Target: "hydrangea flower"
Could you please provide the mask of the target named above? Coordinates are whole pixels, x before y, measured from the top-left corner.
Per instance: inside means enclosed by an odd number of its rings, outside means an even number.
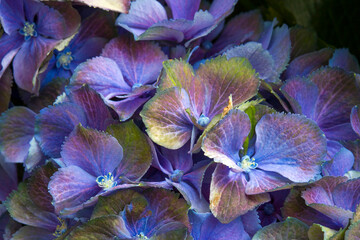
[[[71,7],[71,4],[63,3],[48,3],[52,8],[42,3],[32,0],[20,0],[16,1],[8,0],[3,0],[0,9],[1,23],[5,32],[0,41],[1,74],[5,70],[13,59],[14,79],[19,87],[31,93],[38,94],[40,83],[36,80],[36,76],[42,63],[50,52],[64,39],[74,34],[78,28],[80,23],[80,17],[77,11]]]
[[[318,178],[321,169],[321,165],[326,153],[326,139],[319,127],[311,120],[301,115],[283,114],[279,113],[265,114],[261,119],[251,120],[257,122],[256,127],[251,125],[248,115],[240,110],[232,110],[206,134],[203,141],[202,148],[206,156],[212,158],[219,163],[212,177],[210,193],[210,208],[214,215],[222,222],[226,223],[245,213],[259,205],[270,200],[266,192],[285,187],[289,187],[294,183],[304,183]],[[245,140],[250,132],[251,127],[255,128],[256,137],[254,142],[245,153],[243,146]]]
[[[77,67],[70,83],[75,88],[87,84],[98,92],[104,97],[106,104],[113,108],[118,114],[122,121],[129,119],[139,107],[145,103],[150,97],[150,92],[156,87],[155,83],[162,68],[162,64],[167,58],[158,45],[148,42],[136,42],[127,36],[123,36],[112,40],[106,45],[100,57],[93,58],[82,64]]]
[[[202,194],[201,192],[202,186],[202,182],[205,172],[209,166],[210,160],[202,160],[194,165],[192,155],[188,153],[189,146],[190,142],[186,144],[182,148],[175,150],[170,150],[162,147],[158,148],[152,147],[153,155],[153,161],[152,165],[163,173],[167,175],[166,182],[177,189],[187,201],[190,206],[198,212],[209,212],[208,202]]]
[[[100,198],[98,203],[92,215],[91,220],[76,229],[70,234],[69,239],[91,239],[93,238],[102,239],[170,239],[185,240],[190,226],[187,214],[188,207],[183,199],[178,199],[178,194],[162,189],[148,189],[141,193],[136,192],[132,190],[124,190],[107,197]]]
[[[151,162],[151,155],[150,148],[147,143],[145,137],[137,127],[131,121],[124,125],[112,125],[109,129],[115,137],[103,132],[83,127],[79,124],[66,140],[62,147],[61,158],[57,162],[61,167],[51,178],[49,185],[49,191],[53,198],[53,204],[57,213],[70,214],[92,205],[96,203],[98,197],[105,194],[108,194],[117,189],[126,188],[139,185],[132,181],[137,181],[143,176],[150,166]],[[123,143],[124,149],[119,143]],[[128,136],[126,139],[122,136]]]
[[[283,210],[285,216],[289,216],[296,217],[301,220],[310,225],[313,223],[317,223],[335,230],[346,227],[353,215],[360,201],[360,196],[358,191],[360,178],[349,180],[345,177],[337,177],[327,176],[316,182],[311,184],[308,186],[298,190],[292,190],[285,203]]]
[[[217,115],[222,114],[224,108],[228,106],[229,96],[232,95],[233,103],[235,106],[242,103],[256,95],[260,80],[256,77],[255,72],[247,60],[242,58],[233,58],[227,61],[226,57],[219,57],[208,61],[204,64],[195,72],[190,64],[177,60],[171,60],[165,64],[166,76],[162,79],[159,90],[155,96],[149,101],[145,105],[140,114],[147,128],[147,132],[152,140],[156,143],[170,149],[177,149],[183,146],[191,137],[193,129],[204,130]]]
[[[168,17],[166,10],[162,4],[155,0],[137,0],[132,3],[128,14],[121,14],[116,21],[117,25],[122,27],[134,34],[136,40],[165,40],[180,43],[185,42],[185,47],[192,41],[208,34],[227,16],[231,13],[236,2],[236,0],[227,0],[225,1],[215,0],[208,11],[199,10],[201,0],[186,0],[182,1],[172,0],[166,0],[167,5],[169,6],[172,12],[172,18]]]

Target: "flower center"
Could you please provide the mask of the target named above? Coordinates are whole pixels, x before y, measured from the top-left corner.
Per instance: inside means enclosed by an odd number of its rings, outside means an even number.
[[[205,127],[209,124],[210,120],[208,117],[203,114],[201,114],[197,122],[200,126]]]
[[[36,27],[35,23],[25,22],[24,27],[19,30],[19,33],[24,36],[26,41],[30,39],[32,37],[37,37],[38,33],[37,35]]]
[[[142,231],[140,234],[136,235],[136,238],[140,240],[141,239],[148,239],[147,235],[146,237],[145,235]]]
[[[117,185],[117,181],[114,181],[114,176],[110,172],[106,175],[102,175],[97,177],[96,182],[97,182],[99,187],[104,188],[102,189],[107,190],[111,188],[116,186]]]
[[[177,183],[181,182],[182,177],[184,173],[183,172],[183,171],[176,169],[172,174],[170,177],[170,180]]]
[[[70,63],[72,62],[73,58],[71,54],[72,54],[72,52],[68,50],[66,51],[62,51],[62,52],[58,54],[57,58],[56,67],[58,68],[62,67],[63,69],[68,70],[70,69]]]
[[[240,161],[236,164],[241,167],[244,171],[248,173],[252,169],[254,169],[258,167],[258,165],[255,161],[255,158],[251,158],[247,155],[246,155],[242,157],[241,161]]]
[[[55,232],[54,231],[53,236],[58,237],[59,237],[65,233],[67,229],[67,225],[64,219],[58,217],[58,219],[60,223],[61,224],[57,225]]]

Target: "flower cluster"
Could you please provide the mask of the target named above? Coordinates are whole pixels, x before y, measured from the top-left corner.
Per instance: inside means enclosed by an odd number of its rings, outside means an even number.
[[[278,23],[277,18],[266,22],[258,10],[233,15],[237,0],[215,0],[210,2],[198,0],[125,0],[111,1],[77,0],[61,2],[26,0],[0,0],[1,37],[0,48],[0,239],[65,239],[70,240],[103,239],[228,240],[263,239],[358,239],[360,232],[360,118],[360,66],[355,56],[346,49],[322,48],[311,29]]]

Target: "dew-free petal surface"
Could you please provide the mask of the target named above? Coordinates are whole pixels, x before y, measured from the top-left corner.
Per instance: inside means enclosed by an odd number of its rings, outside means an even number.
[[[149,101],[145,104],[140,114],[147,129],[147,133],[154,142],[170,149],[177,149],[183,146],[190,138],[193,125],[185,110],[190,107],[189,97],[184,90],[176,88],[172,88],[158,93]]]
[[[244,58],[232,58],[228,60],[225,56],[221,56],[214,59],[209,60],[200,66],[196,73],[196,77],[203,81],[206,89],[205,109],[203,112],[207,117],[211,118],[220,113],[222,113],[223,109],[228,105],[228,99],[231,93],[234,106],[244,102],[254,96],[257,92],[259,84],[259,80],[256,75],[254,70],[249,62]]]
[[[335,141],[328,141],[327,144],[327,158],[325,159],[329,160],[322,165],[323,170],[322,171],[324,176],[342,176],[352,168],[354,164],[354,157],[353,153],[344,147],[339,143]]]
[[[256,194],[270,191],[283,186],[288,185],[292,182],[291,181],[277,173],[268,171],[264,171],[259,169],[254,169],[256,170],[251,170],[249,173],[249,177],[250,179],[246,185],[246,189],[245,190],[246,194]],[[289,188],[291,187],[290,185]]]
[[[256,133],[255,153],[254,157],[259,168],[263,170],[276,172],[294,182],[306,182],[316,177],[320,172],[321,167],[320,165],[324,158],[326,153],[326,141],[325,137],[315,122],[301,115],[277,113],[265,115],[258,123],[255,129]]]
[[[246,113],[239,110],[231,110],[224,118],[207,133],[203,141],[202,148],[205,155],[211,158],[216,162],[222,163],[231,168],[239,170],[243,170],[237,164],[240,160],[239,152],[242,148],[244,142],[250,131],[251,126],[249,118]]]
[[[91,175],[82,169],[77,166],[73,165],[64,168],[60,168],[51,178],[51,180],[49,183],[49,191],[53,198],[53,204],[57,213],[66,208],[72,207],[82,203],[94,196],[101,190],[96,181],[96,177]]]
[[[129,179],[135,181],[140,179],[146,172],[149,168],[151,164],[152,158],[151,154],[151,150],[146,138],[145,134],[135,125],[133,121],[127,121],[127,122],[112,125],[107,128],[107,132],[117,139],[119,143],[123,149],[123,158],[120,163],[117,169],[117,175],[124,176]]]
[[[360,137],[360,112],[358,106],[354,106],[351,111],[351,115],[350,119],[352,128]]]
[[[284,222],[274,223],[265,227],[260,230],[254,235],[253,240],[259,240],[266,239],[270,240],[285,239],[287,239],[308,240],[308,237],[306,233],[307,232],[309,228],[306,224],[295,218],[287,218]]]
[[[167,5],[169,6],[172,11],[172,15],[173,19],[185,19],[192,20],[194,16],[196,11],[199,9],[200,3],[202,1],[198,0],[186,0],[179,2],[181,1],[173,0],[166,0]]]
[[[35,136],[45,154],[51,157],[55,157],[56,158],[60,157],[61,147],[65,139],[73,130],[79,123],[86,126],[87,122],[85,114],[82,108],[76,104],[68,103],[61,103],[42,109],[36,117],[36,127]]]
[[[126,82],[131,86],[135,84],[151,84],[155,82],[162,68],[162,62],[168,59],[162,51],[160,47],[154,43],[150,42],[142,41],[136,41],[129,37],[120,37],[112,40],[105,46],[101,55],[104,57],[111,58],[117,63]]]
[[[34,131],[35,119],[36,114],[28,108],[24,107],[13,107],[7,111],[2,114],[0,120],[0,149],[7,162],[19,163],[23,163],[26,158],[27,158],[30,146],[30,142],[34,135]]]
[[[62,147],[61,155],[63,163],[67,166],[77,166],[93,176],[96,177],[110,173],[114,174],[113,172],[119,165],[123,156],[123,149],[115,138],[103,132],[83,127],[78,125],[66,140]]]
[[[359,63],[355,56],[350,53],[348,49],[336,49],[334,52],[333,56],[329,61],[329,66],[334,67],[339,67],[347,71],[351,71],[356,73],[360,73],[360,68]]]
[[[218,164],[212,177],[210,189],[210,207],[211,211],[218,220],[223,223],[228,223],[235,219],[239,216],[244,214],[253,209],[257,206],[263,203],[270,201],[270,196],[266,193],[254,195],[248,195],[245,193],[246,181],[244,173],[236,173],[226,166],[221,164]]]

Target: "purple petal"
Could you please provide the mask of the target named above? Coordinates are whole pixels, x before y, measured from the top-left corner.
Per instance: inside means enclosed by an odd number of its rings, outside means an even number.
[[[322,66],[326,66],[333,53],[333,49],[325,48],[318,51],[307,53],[298,57],[291,61],[283,75],[284,80],[285,79],[294,78],[294,77],[299,76],[301,77],[306,76],[315,70],[321,67]]]
[[[140,35],[146,31],[150,27],[154,24],[163,20],[167,20],[167,16],[166,12],[164,8],[158,1],[154,0],[137,0],[133,2],[132,1],[130,9],[128,14],[122,14],[117,18],[116,23],[117,26],[120,26],[133,33],[136,37]]]
[[[11,35],[3,34],[0,39],[0,57],[1,63],[0,70],[0,77],[2,76],[4,72],[10,64],[14,57],[17,53],[24,42],[24,40],[23,36],[16,32],[17,33],[15,33]]]
[[[360,112],[358,108],[358,106],[354,106],[352,109],[350,119],[352,128],[360,137]]]
[[[259,39],[258,40],[259,43],[261,43],[264,49],[268,49],[268,48],[270,44],[273,32],[275,26],[278,22],[276,18],[271,22],[269,21],[264,22],[263,25],[264,28],[262,33],[261,34]]]
[[[200,196],[197,189],[183,181],[179,182],[181,183],[172,182],[168,180],[167,181],[167,182],[175,187],[182,195],[191,207],[191,208],[200,213],[208,212],[209,210],[209,204],[204,197]]]
[[[319,90],[319,98],[317,99],[314,120],[324,132],[327,137],[332,140],[353,140],[357,138],[357,135],[353,132],[350,123],[350,114],[353,106],[360,102],[360,96],[356,84],[354,75],[338,68],[325,68],[319,70],[311,76],[310,80],[318,86]]]
[[[121,124],[111,125],[107,130],[107,132],[117,139],[119,143],[123,149],[123,158],[119,165],[117,169],[117,175],[122,176],[134,181],[138,180],[146,173],[150,166],[152,161],[151,150],[146,138],[145,134],[135,125],[133,121],[129,121]]]
[[[62,103],[42,109],[36,118],[36,134],[35,136],[45,154],[51,157],[57,158],[61,156],[60,155],[61,147],[65,139],[73,130],[80,122],[85,127],[87,123],[85,114],[82,108],[76,104],[68,103]]]
[[[239,216],[244,214],[253,209],[257,206],[263,203],[270,201],[270,196],[266,193],[254,195],[246,195],[245,190],[246,181],[244,173],[235,173],[229,168],[222,164],[218,164],[213,175],[211,183],[210,192],[210,208],[215,217],[222,223],[228,223],[235,219]]]
[[[131,90],[131,86],[128,85],[124,80],[121,71],[115,61],[109,58],[101,57],[95,57],[79,65],[76,69],[70,81],[71,85],[80,87],[84,84],[88,84],[91,88],[95,90],[102,95],[107,99],[120,95],[128,94]]]
[[[2,183],[0,186],[0,201],[5,201],[8,196],[11,192],[17,188],[17,181],[18,183],[17,177],[17,173],[16,164],[12,163],[6,163],[4,158],[0,153],[0,182]]]
[[[265,115],[258,123],[255,129],[256,133],[255,153],[254,157],[259,168],[263,170],[276,172],[294,182],[306,182],[314,178],[319,174],[321,169],[320,165],[326,154],[326,139],[316,123],[306,117],[298,115],[277,113]]]
[[[182,30],[180,31],[184,32],[184,36],[186,40],[189,40],[185,43],[185,47],[188,47],[189,43],[193,41],[208,34],[214,29],[216,28],[215,21],[217,20],[207,11],[199,10],[199,11],[195,13],[194,19],[189,27]],[[179,30],[182,28],[174,28]],[[186,24],[183,25],[186,26]]]
[[[305,78],[295,77],[297,78],[287,80],[285,84],[281,87],[281,91],[289,102],[294,112],[305,115],[311,119],[314,119],[315,108],[315,104],[319,96],[319,89],[314,83],[309,80]]]
[[[275,223],[267,226],[263,228],[256,233],[252,239],[254,240],[271,239],[288,239],[307,240],[310,238],[304,233],[308,232],[309,227],[304,223],[295,218],[288,218],[283,222]]]
[[[32,38],[24,43],[19,51],[16,55],[13,62],[14,73],[14,77],[15,81],[19,87],[31,93],[37,94],[39,90],[40,84],[38,81],[33,82],[33,79],[36,75],[42,63],[45,59],[51,50],[57,45],[59,41],[38,36],[39,37]],[[31,61],[28,60],[31,59]]]
[[[308,205],[311,207],[322,213],[332,219],[339,227],[344,228],[348,225],[349,221],[349,219],[351,219],[354,213],[348,210],[345,210],[336,206],[329,206],[329,205],[313,203],[313,204]]]
[[[75,50],[74,51],[72,55],[74,59],[72,63],[75,63],[73,67],[70,69],[74,70],[78,65],[86,60],[96,56],[100,55],[101,52],[107,41],[107,39],[98,37],[93,37],[88,39],[87,39],[82,42],[78,45],[81,45]]]
[[[143,96],[139,95],[141,96],[130,96],[124,99],[124,100],[120,99],[116,100],[108,100],[106,101],[109,106],[115,110],[119,117],[120,122],[121,121],[125,121],[132,117],[135,112],[146,102],[150,99],[150,96],[146,97],[147,96]],[[142,87],[146,89],[151,88],[153,88],[146,85]],[[143,93],[146,94],[146,92]]]
[[[263,26],[263,22],[262,17],[259,11],[251,11],[246,13],[242,13],[238,15],[233,18],[226,24],[224,29],[219,37],[215,42],[208,55],[210,56],[221,51],[230,45],[230,46],[235,45],[239,45],[245,42],[249,41],[253,41],[257,40],[262,30]]]
[[[142,112],[140,114],[147,129],[147,133],[154,142],[170,149],[177,149],[183,146],[190,138],[193,125],[185,110],[190,107],[189,97],[185,91],[177,88],[173,88],[160,92],[144,105]]]
[[[5,161],[10,162],[23,163],[28,155],[29,150],[30,146],[30,142],[34,135],[35,116],[36,114],[29,109],[24,107],[13,107],[7,111],[2,114],[0,120],[0,149],[5,158]]]
[[[61,155],[63,163],[67,166],[75,165],[95,177],[112,173],[117,168],[121,161],[123,156],[123,149],[115,138],[105,133],[90,129],[82,128],[84,127],[78,125],[66,140],[62,147]]]
[[[275,82],[280,76],[280,75],[285,69],[290,59],[290,53],[291,47],[290,36],[288,28],[288,26],[284,24],[282,27],[278,27],[274,29],[269,47],[267,49],[271,55],[274,61],[275,67],[275,74],[272,79],[269,79],[273,82]]]
[[[327,157],[329,161],[325,162],[323,165],[323,176],[342,176],[351,169],[354,163],[354,156],[351,151],[343,147],[340,143],[333,141],[328,141],[327,144]]]
[[[10,214],[12,218],[19,222],[30,226],[43,228],[48,229],[55,229],[58,223],[58,218],[54,213],[46,211],[42,209],[35,205],[31,199],[28,194],[28,188],[24,182],[19,185],[17,190],[12,192],[5,202],[5,205]]]
[[[87,200],[96,195],[101,189],[98,185],[96,181],[96,177],[91,175],[79,167],[73,165],[64,168],[60,168],[51,178],[51,180],[49,183],[49,191],[53,198],[53,204],[57,213],[58,213],[65,208],[72,207],[83,203]]]
[[[245,190],[246,194],[256,194],[265,192],[273,190],[277,188],[283,187],[286,185],[288,185],[292,182],[279,174],[277,173],[267,171],[263,171],[259,169],[254,169],[249,172],[249,177],[251,179],[247,182]],[[290,185],[289,188],[291,187]]]
[[[344,147],[352,152],[354,156],[354,162],[353,169],[357,171],[360,171],[360,140],[355,140],[357,141],[350,141],[342,142],[342,143]]]
[[[350,53],[348,49],[336,49],[334,53],[332,58],[329,61],[329,66],[334,67],[339,67],[347,71],[351,71],[353,72],[360,73],[360,68],[359,63],[355,56],[351,54]]]
[[[121,38],[117,38],[112,40],[107,44],[102,53],[102,56],[113,59],[116,62],[120,69],[126,82],[131,86],[135,84],[151,84],[155,82],[162,68],[162,62],[168,59],[167,58],[166,55],[161,51],[160,47],[151,42],[139,41],[135,42],[132,38],[128,37],[123,37]]]
[[[176,150],[170,150],[165,148],[161,148],[161,155],[159,152],[159,156],[163,161],[160,162],[164,163],[165,161],[168,162],[164,164],[165,166],[169,164],[171,165],[171,172],[177,169],[182,171],[186,174],[193,166],[193,164],[192,155],[188,153],[188,152],[190,148],[190,142],[189,142],[182,147]]]
[[[80,106],[83,110],[85,114],[87,121],[87,126],[95,129],[105,131],[108,125],[109,125],[114,121],[109,110],[105,104],[101,96],[97,92],[90,88],[87,85],[73,91],[69,94],[69,98],[70,98],[72,102]]]
[[[229,239],[236,240],[250,240],[250,236],[245,230],[242,222],[242,218],[240,217],[227,224],[220,223],[211,213],[197,213],[193,211],[189,211],[189,218],[192,225],[192,236],[197,240],[225,240]]]
[[[290,27],[291,52],[290,57],[290,59],[293,59],[304,54],[314,51],[317,49],[317,42],[318,40],[317,35],[315,31],[308,28],[302,27],[300,26]]]
[[[224,53],[228,58],[237,57],[243,57],[248,59],[252,66],[256,71],[261,79],[267,80],[274,75],[275,68],[274,61],[272,57],[268,51],[263,49],[261,43],[251,42],[235,47]]]
[[[243,58],[232,58],[228,60],[224,55],[210,60],[200,66],[196,73],[198,78],[203,81],[207,92],[203,114],[210,118],[222,112],[224,108],[228,106],[228,99],[231,94],[232,96],[234,106],[238,105],[253,97],[257,92],[259,84],[259,80],[256,76],[255,71],[247,60]]]
[[[224,164],[229,167],[237,170],[242,171],[241,167],[237,165],[240,160],[239,152],[244,142],[250,131],[251,126],[249,118],[245,113],[239,110],[231,110],[228,114],[213,127],[206,135],[203,141],[202,149],[207,157],[213,158],[215,162],[218,162]]]
[[[73,8],[71,3],[67,2],[68,3],[58,2],[51,2],[47,4],[53,8],[50,8],[45,5],[40,10],[38,16],[38,32],[43,35],[47,37],[51,37],[55,39],[64,39],[73,35],[78,29],[80,25],[81,18],[77,10]]]
[[[158,24],[161,26],[153,26],[140,35],[139,36],[135,36],[135,40],[156,40],[171,41],[181,43],[184,39],[184,34],[182,31],[178,30],[178,28],[184,25],[184,21],[188,27],[190,23],[183,20],[173,20],[173,21],[164,20]],[[177,29],[175,29],[169,28],[170,23],[172,27],[177,24],[178,25]],[[174,21],[176,21],[175,24],[171,24]]]
[[[342,183],[337,186],[336,187],[333,192],[333,197],[335,205],[347,210],[349,210],[353,212],[355,212],[358,205],[360,201],[360,180],[358,177],[357,179],[353,179],[346,182]]]
[[[10,35],[12,33],[23,27],[23,23],[25,22],[24,9],[24,0],[15,1],[9,0],[3,0],[1,4],[0,13],[0,18],[2,27],[6,33]]]
[[[170,8],[172,11],[172,15],[173,19],[182,19],[193,20],[195,13],[199,8],[201,0],[185,0],[181,1],[173,0],[165,0],[167,4]]]
[[[292,189],[285,202],[282,211],[284,217],[294,217],[304,222],[309,225],[316,223],[326,226],[333,229],[337,229],[341,226],[334,220],[318,211],[306,205],[304,200],[301,196],[301,191]]]
[[[214,17],[215,18],[217,23],[221,21],[226,17],[232,13],[237,2],[237,0],[214,0],[212,3],[210,8],[209,11]]]

